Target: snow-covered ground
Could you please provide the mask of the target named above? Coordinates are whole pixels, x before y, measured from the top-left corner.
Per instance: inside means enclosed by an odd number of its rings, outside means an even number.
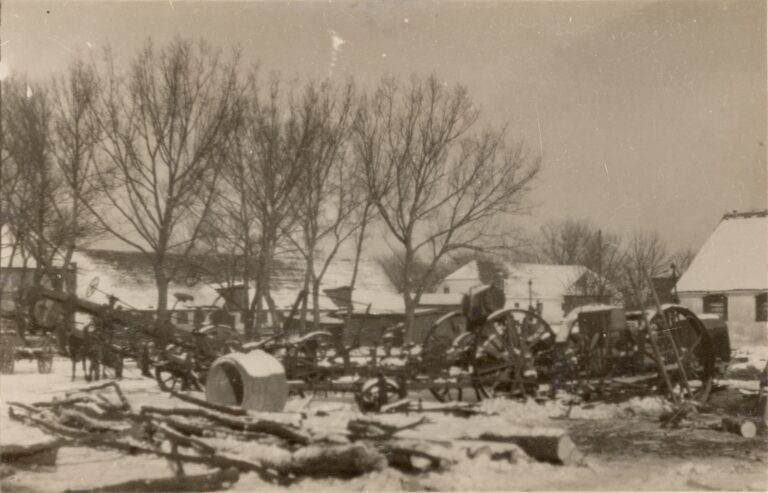
[[[716,446],[738,453],[696,451],[696,442],[689,442],[687,430],[665,431],[660,429],[657,416],[670,408],[668,403],[656,397],[644,397],[617,404],[599,404],[569,408],[564,399],[541,404],[500,399],[484,401],[480,407],[490,415],[463,419],[432,413],[428,415],[430,423],[417,432],[438,435],[461,430],[476,432],[487,429],[502,430],[517,426],[543,426],[568,429],[575,442],[582,445],[588,453],[583,465],[564,467],[524,460],[505,462],[478,459],[461,461],[446,472],[411,475],[389,468],[349,480],[329,479],[305,479],[283,490],[407,491],[424,490],[456,491],[477,490],[689,490],[718,489],[768,491],[768,473],[765,468],[766,448],[764,443],[754,445],[734,436],[713,432]],[[133,479],[170,476],[171,472],[165,460],[146,456],[134,456],[82,447],[66,447],[60,450],[57,466],[32,471],[20,470],[0,482],[0,491],[49,492],[111,484]],[[51,439],[37,429],[26,427],[8,418],[8,401],[29,403],[48,400],[86,385],[81,376],[71,383],[69,361],[56,358],[52,375],[39,375],[33,363],[18,362],[16,374],[0,376],[0,444],[26,444]],[[334,421],[359,415],[348,395],[289,400],[285,413],[307,413],[304,425],[310,428],[332,430]],[[181,404],[159,390],[154,380],[143,378],[135,368],[128,367],[120,384],[133,407],[147,404],[165,406]],[[230,491],[271,491],[279,488],[263,482],[255,475],[245,474]],[[649,453],[648,450],[662,450],[684,442],[692,453]],[[603,430],[598,439],[583,430]],[[611,442],[612,438],[629,440],[625,446]],[[203,472],[201,468],[188,467],[187,473]],[[391,420],[406,418],[393,414]]]
[[[768,361],[768,346],[761,346],[753,345],[736,348],[732,351],[732,359],[729,365],[729,374],[734,375],[739,375],[750,376],[758,374],[764,370]]]

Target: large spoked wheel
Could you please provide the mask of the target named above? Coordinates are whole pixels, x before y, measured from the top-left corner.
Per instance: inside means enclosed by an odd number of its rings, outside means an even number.
[[[155,377],[161,390],[166,392],[177,391],[186,391],[190,390],[199,391],[203,390],[201,385],[196,378],[181,374],[181,372],[166,366],[160,366],[155,368]]]
[[[363,413],[372,412],[378,412],[386,405],[406,397],[407,391],[403,386],[394,380],[389,378],[375,378],[365,381],[355,394],[355,399],[359,408]]]
[[[465,324],[462,312],[454,311],[445,315],[433,323],[425,337],[420,355],[423,372],[431,379],[451,379],[454,373],[468,373],[470,366],[470,361],[468,339],[469,333],[465,332]],[[446,385],[438,384],[434,387],[429,389],[431,394],[440,402],[461,401],[464,396],[462,388],[458,386],[449,386],[451,382],[445,381]]]
[[[501,394],[515,394],[524,395],[536,393],[541,382],[551,384],[556,360],[555,349],[556,336],[548,323],[535,312],[518,309],[502,309],[492,314],[478,332],[474,366],[474,375],[476,391],[481,398],[492,397]]]
[[[658,313],[650,319],[650,329],[655,334],[661,357],[673,384],[682,382],[683,375],[688,380],[695,399],[703,402],[708,399],[712,386],[715,370],[715,359],[711,340],[705,327],[695,314],[686,308],[680,306],[672,305],[663,308],[663,316],[666,321],[666,325]],[[676,364],[679,356],[681,365]],[[678,357],[674,356],[677,348]]]
[[[453,311],[445,315],[434,322],[427,332],[422,346],[421,355],[421,361],[425,371],[429,376],[434,377],[438,376],[447,368],[457,363],[457,354],[451,350],[457,337],[465,333],[464,322],[464,318],[461,312]]]
[[[243,339],[232,327],[224,325],[208,325],[192,331],[196,335],[202,336],[204,344],[216,355],[223,355],[240,350],[244,342]]]
[[[308,334],[286,347],[283,362],[290,379],[302,380],[306,382],[316,382],[324,380],[329,375],[326,367],[328,360],[333,356],[333,335],[324,331],[316,331]]]

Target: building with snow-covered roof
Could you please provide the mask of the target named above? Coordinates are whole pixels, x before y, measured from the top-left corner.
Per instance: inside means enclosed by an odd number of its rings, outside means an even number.
[[[716,314],[728,323],[730,335],[736,344],[768,342],[768,210],[763,211],[725,214],[676,285],[681,304],[698,313]]]
[[[422,304],[427,306],[450,305],[460,299],[460,295],[482,285],[496,285],[504,290],[506,301],[505,307],[527,309],[531,306],[538,310],[544,319],[551,324],[559,324],[564,315],[573,307],[590,302],[608,302],[584,294],[588,279],[597,275],[584,266],[525,263],[500,263],[483,260],[475,260],[466,264],[447,276],[439,286],[436,293],[422,298]]]

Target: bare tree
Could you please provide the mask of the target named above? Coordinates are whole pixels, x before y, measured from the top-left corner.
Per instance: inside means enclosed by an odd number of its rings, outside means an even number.
[[[300,177],[299,191],[294,202],[297,234],[287,235],[305,260],[305,290],[311,291],[314,326],[319,327],[320,318],[319,301],[321,282],[342,244],[354,234],[356,226],[354,213],[357,208],[364,205],[359,192],[354,186],[354,168],[347,155],[347,145],[353,116],[353,89],[351,83],[338,90],[328,82],[317,85],[310,83],[303,88],[298,111],[301,125],[310,136],[306,155],[302,157],[303,171]],[[303,331],[306,324],[307,303],[305,298],[303,303],[300,323]]]
[[[675,273],[678,278],[684,274],[688,270],[696,255],[696,251],[690,248],[684,248],[674,253],[671,257],[672,266],[674,264]]]
[[[388,279],[399,293],[403,293],[406,285],[421,282],[424,286],[424,292],[432,292],[448,274],[458,266],[452,261],[447,259],[435,268],[430,269],[430,262],[424,260],[420,258],[415,259],[408,270],[405,269],[405,257],[403,252],[391,252],[390,254],[378,257],[376,261],[383,270]]]
[[[60,206],[64,184],[53,163],[51,136],[52,113],[48,93],[43,85],[28,83],[19,79],[5,81],[3,124],[4,165],[3,172],[3,223],[13,240],[12,253],[24,259],[24,266],[30,259],[35,261],[34,283],[39,283],[52,268],[54,259],[61,254],[61,246],[67,242],[68,231],[65,225],[65,213]]]
[[[359,267],[364,249],[365,242],[368,237],[369,230],[369,226],[375,222],[378,216],[375,206],[370,200],[364,187],[360,185],[359,181],[356,180],[355,189],[363,192],[364,196],[361,199],[361,204],[353,213],[353,221],[355,233],[354,240],[354,249],[353,268],[349,284],[351,301],[354,301],[354,290],[356,285],[359,272]],[[351,303],[349,312],[347,314],[347,325],[349,326],[354,308],[354,303]]]
[[[625,274],[626,257],[622,245],[622,238],[614,233],[602,231],[586,220],[577,220],[567,219],[563,221],[546,223],[541,229],[541,238],[539,250],[539,260],[561,265],[580,265],[586,267],[591,272],[580,285],[580,294],[601,299],[614,296]]]
[[[403,250],[403,295],[406,317],[406,339],[411,342],[415,309],[431,275],[445,256],[458,250],[486,250],[504,247],[510,238],[511,228],[499,220],[523,212],[522,200],[539,168],[538,161],[530,162],[520,146],[507,148],[503,132],[487,130],[475,136],[470,133],[480,116],[464,87],[449,89],[434,77],[424,80],[413,77],[409,84],[402,85],[392,79],[385,79],[371,98],[363,102],[357,118],[355,145],[357,157],[364,165],[368,190],[388,230]],[[420,275],[413,276],[412,268],[420,257],[429,267]]]
[[[650,301],[650,288],[645,277],[651,278],[660,276],[668,272],[670,258],[666,245],[657,232],[641,231],[635,231],[631,236],[628,243],[626,253],[626,266],[625,271],[627,279],[622,289],[626,305],[637,308],[641,308],[636,304],[644,305]],[[634,284],[639,290],[640,300],[637,300],[632,288]]]
[[[294,202],[299,188],[308,150],[312,142],[310,129],[303,128],[297,105],[289,103],[290,93],[286,94],[278,78],[273,76],[264,95],[252,76],[243,127],[238,136],[237,155],[233,177],[244,184],[245,213],[253,219],[253,223],[242,223],[242,238],[255,238],[255,244],[251,243],[243,251],[252,253],[256,256],[255,290],[249,309],[257,313],[256,324],[259,329],[264,322],[263,311],[265,301],[270,312],[273,323],[280,319],[270,292],[277,257],[285,252],[287,232],[291,232],[296,220]],[[250,226],[254,228],[253,234],[249,230]]]
[[[68,204],[65,221],[67,243],[62,254],[64,267],[69,265],[76,248],[101,234],[103,230],[87,206],[95,207],[112,183],[106,182],[97,187],[92,179],[95,165],[96,148],[101,136],[95,113],[99,95],[99,82],[95,67],[86,63],[80,58],[75,58],[63,75],[55,77],[52,82],[53,125],[52,132],[52,153],[58,166],[60,174],[66,184],[65,194]]]
[[[236,69],[238,60],[223,61],[221,55],[204,44],[178,39],[159,49],[149,41],[132,62],[124,78],[115,73],[110,54],[107,55],[107,70],[99,122],[104,138],[100,148],[110,165],[96,168],[97,183],[102,187],[113,177],[116,185],[107,195],[107,202],[112,210],[109,215],[100,213],[93,207],[88,208],[111,234],[145,254],[152,264],[158,293],[157,310],[160,321],[166,318],[168,286],[175,273],[175,265],[166,263],[168,253],[177,252],[185,256],[191,252],[198,239],[201,226],[215,195],[215,186],[227,153],[229,138],[236,126],[239,88]],[[116,222],[118,216],[124,224]]]
[[[540,260],[561,265],[577,265],[582,263],[595,233],[594,227],[585,220],[567,219],[563,221],[547,223],[541,227],[541,240],[538,252]]]

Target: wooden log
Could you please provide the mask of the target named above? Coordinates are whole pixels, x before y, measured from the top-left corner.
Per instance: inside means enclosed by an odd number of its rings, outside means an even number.
[[[227,435],[236,437],[242,440],[257,440],[263,443],[271,443],[279,446],[280,438],[273,435],[256,432],[239,431],[226,427],[219,427],[203,426],[186,421],[185,419],[171,416],[151,416],[151,422],[159,422],[165,424],[174,430],[186,436],[199,437],[209,437],[215,435]]]
[[[424,416],[406,425],[400,426],[395,426],[380,421],[369,419],[358,419],[350,420],[347,425],[347,429],[351,434],[353,439],[361,438],[372,439],[386,439],[391,437],[401,431],[415,428],[428,421]]]
[[[399,440],[391,442],[374,442],[372,445],[378,450],[385,455],[390,466],[405,472],[423,472],[445,468],[453,461],[443,452],[450,451],[450,444],[441,446],[415,441],[403,441]]]
[[[113,381],[103,383],[94,385],[75,390],[66,394],[69,397],[75,396],[79,393],[87,394],[96,391],[108,389],[113,389],[117,395],[121,403],[121,407],[125,409],[130,409],[130,404],[119,385],[119,384]],[[100,393],[99,397],[105,399]]]
[[[60,425],[60,424],[35,416],[21,414],[14,411],[13,407],[9,407],[9,417],[14,420],[21,422],[25,424],[38,427],[64,437],[71,438],[79,438],[88,436],[87,432],[78,429]]]
[[[301,476],[328,477],[328,476],[345,478],[352,477],[383,469],[387,466],[387,458],[373,447],[365,444],[349,444],[351,445],[327,446],[311,446],[305,447],[292,454],[290,462],[271,464],[271,466],[282,474],[290,474]]]
[[[410,405],[411,399],[405,398],[381,407],[380,413],[388,413],[403,412],[407,411]]]
[[[119,433],[128,429],[128,426],[122,421],[111,421],[94,419],[79,411],[72,409],[65,409],[60,415],[59,424],[72,428],[81,429],[93,433],[109,433],[107,432]]]
[[[745,438],[752,438],[756,436],[757,432],[757,427],[754,421],[746,418],[724,416],[722,419],[722,428],[726,431],[739,435]]]
[[[248,411],[242,408],[230,406],[209,402],[203,399],[200,399],[189,394],[171,390],[171,395],[183,401],[222,413],[237,416],[248,416]]]
[[[205,418],[213,422],[230,428],[237,431],[265,433],[280,437],[292,443],[304,445],[311,443],[311,437],[300,430],[285,424],[261,419],[253,420],[241,419],[233,416],[221,414],[214,411],[198,408],[160,408],[149,406],[142,406],[141,411],[142,414],[155,414],[167,416],[179,416],[200,417]]]
[[[575,445],[568,435],[564,434],[541,434],[537,435],[533,430],[530,435],[519,434],[513,435],[490,433],[483,433],[474,439],[486,441],[513,443],[519,447],[529,456],[539,461],[548,462],[555,464],[569,465],[580,461],[581,455]]]
[[[227,468],[208,474],[182,476],[152,479],[141,479],[84,490],[65,490],[70,493],[99,493],[116,492],[129,493],[160,492],[201,492],[218,491],[228,488],[239,480],[239,471],[235,468]]]
[[[215,449],[206,443],[202,441],[194,439],[176,431],[167,425],[160,423],[152,423],[152,427],[157,431],[162,433],[171,441],[178,445],[194,449],[206,455],[211,455],[215,453]]]
[[[33,465],[52,466],[56,464],[58,451],[61,446],[62,442],[57,440],[27,445],[0,445],[0,463],[11,464],[19,466],[28,465]]]

